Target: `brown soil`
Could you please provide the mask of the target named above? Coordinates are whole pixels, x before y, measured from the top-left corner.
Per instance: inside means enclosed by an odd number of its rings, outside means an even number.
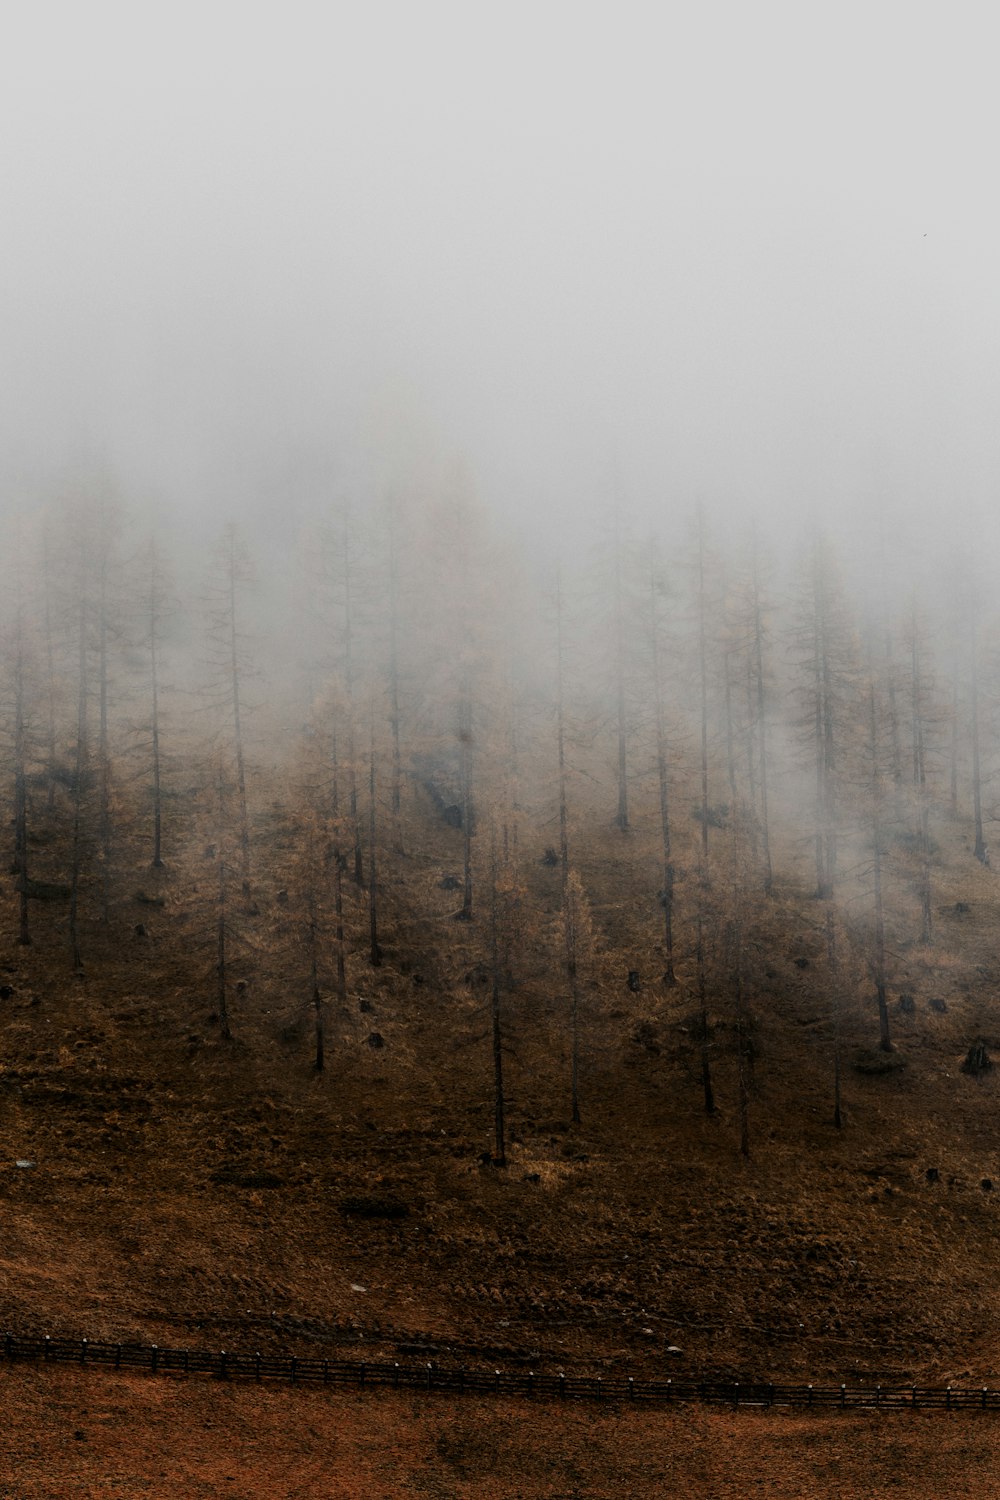
[[[753,1494],[783,1500],[822,1496],[849,1500],[902,1494],[917,1500],[1000,1495],[995,1456],[1000,1431],[995,1415],[833,1414],[817,1418],[784,1412],[738,1414],[698,1409],[658,1412],[481,1401],[263,1389],[213,1382],[17,1368],[3,1371],[0,1387],[0,1495],[43,1500],[137,1496],[307,1497],[311,1500],[395,1500],[403,1496],[488,1500],[641,1500],[660,1494],[692,1500],[744,1500]]]
[[[650,936],[636,919],[656,870],[611,839],[595,840],[584,872],[589,890],[606,893],[602,942],[583,987],[582,1127],[569,1127],[566,1001],[543,923],[526,937],[516,986],[503,996],[511,1141],[507,1168],[491,1167],[492,1079],[480,928],[453,922],[455,900],[439,883],[454,854],[449,830],[385,871],[385,965],[375,972],[354,959],[347,1007],[331,1006],[327,1072],[311,1071],[307,987],[276,891],[261,877],[233,997],[234,1042],[220,1039],[189,871],[162,877],[163,907],[122,905],[110,942],[89,930],[87,978],[68,976],[56,916],[39,915],[36,948],[6,951],[0,1103],[0,1292],[5,1323],[16,1331],[342,1356],[420,1357],[478,1366],[841,1381],[1000,1383],[1000,1285],[994,1273],[1000,1190],[996,1071],[974,1079],[959,1070],[972,1040],[999,1051],[993,879],[962,855],[957,838],[937,871],[938,933],[933,948],[907,944],[908,908],[894,909],[893,1023],[903,1070],[880,1075],[855,1070],[876,1034],[870,982],[857,965],[843,1010],[845,1129],[831,1127],[832,1046],[820,914],[790,882],[751,912],[755,1065],[751,1160],[739,1157],[732,1015],[724,995],[713,1001],[717,1115],[701,1112],[690,975],[681,960],[676,990],[650,982]],[[972,1418],[611,1413],[375,1399],[0,1369],[17,1494],[233,1493],[547,1495],[860,1493],[881,1458],[917,1494],[992,1493],[979,1452],[993,1443],[994,1423]],[[559,880],[530,852],[524,857],[534,911],[556,906]],[[624,985],[636,953],[647,954],[639,996]],[[401,1218],[377,1213],[387,1199],[406,1207]],[[900,991],[916,997],[913,1014],[897,1010]]]

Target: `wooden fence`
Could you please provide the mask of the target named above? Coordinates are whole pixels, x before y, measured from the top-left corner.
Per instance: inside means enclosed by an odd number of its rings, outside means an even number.
[[[410,1391],[504,1396],[509,1398],[655,1404],[661,1406],[693,1402],[734,1407],[812,1407],[820,1409],[1000,1410],[1000,1391],[986,1387],[848,1386],[676,1379],[643,1380],[619,1376],[613,1378],[442,1367],[432,1363],[417,1365],[380,1361],[338,1361],[295,1356],[186,1349],[52,1337],[5,1334],[0,1345],[0,1356],[5,1362],[28,1361],[144,1371],[161,1375],[201,1375],[223,1380],[273,1381],[363,1389],[376,1387]]]

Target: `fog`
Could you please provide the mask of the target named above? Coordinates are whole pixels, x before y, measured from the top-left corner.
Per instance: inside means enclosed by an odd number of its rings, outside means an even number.
[[[167,508],[188,527],[240,515],[262,529],[278,507],[311,508],[326,484],[373,496],[427,460],[462,463],[491,510],[554,539],[605,514],[614,488],[641,528],[706,498],[719,511],[779,523],[820,514],[859,525],[877,500],[891,518],[922,516],[931,530],[957,506],[988,506],[997,469],[996,375],[998,212],[991,184],[996,105],[983,8],[876,7],[571,5],[186,6],[36,5],[9,19],[0,74],[2,233],[0,444],[7,497],[32,492],[96,454],[129,493]]]

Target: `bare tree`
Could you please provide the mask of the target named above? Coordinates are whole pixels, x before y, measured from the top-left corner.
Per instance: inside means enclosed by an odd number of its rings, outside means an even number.
[[[242,621],[242,596],[253,575],[249,556],[235,525],[231,522],[225,529],[217,551],[218,571],[210,584],[207,602],[207,616],[213,676],[212,691],[216,701],[224,710],[228,721],[228,737],[234,768],[237,800],[239,865],[244,897],[249,898],[251,885],[251,840],[247,785],[243,692],[244,680],[248,670],[246,639]]]
[[[663,938],[665,965],[663,981],[672,987],[676,982],[674,967],[674,896],[675,870],[672,856],[666,719],[662,673],[661,626],[658,599],[664,590],[662,582],[655,567],[651,576],[650,599],[650,631],[652,651],[652,680],[655,717],[657,780],[662,854],[662,882],[660,901],[663,917]]]

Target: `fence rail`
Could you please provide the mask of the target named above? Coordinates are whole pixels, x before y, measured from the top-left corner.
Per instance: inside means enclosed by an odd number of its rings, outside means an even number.
[[[641,1402],[660,1406],[691,1402],[738,1407],[812,1407],[820,1409],[1000,1410],[1000,1390],[986,1387],[836,1386],[682,1379],[644,1380],[618,1376],[612,1378],[442,1367],[435,1364],[413,1365],[382,1361],[340,1361],[285,1355],[189,1349],[44,1336],[7,1335],[0,1340],[0,1360],[7,1362],[29,1361],[145,1371],[166,1375],[202,1375],[224,1380],[279,1381],[301,1384],[463,1394],[486,1394],[527,1399]]]

